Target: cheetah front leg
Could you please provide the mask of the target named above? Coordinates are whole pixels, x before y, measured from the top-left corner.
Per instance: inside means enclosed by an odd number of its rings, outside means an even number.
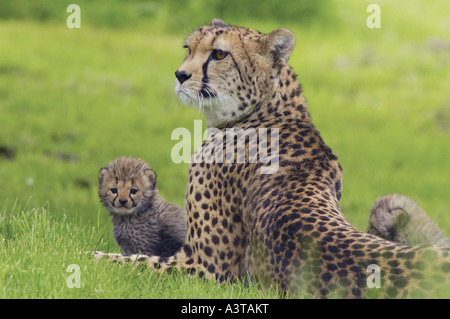
[[[138,256],[146,256],[144,255],[135,254],[133,255],[125,255],[118,253],[109,253],[98,251],[94,251],[87,253],[95,260],[102,260],[115,261],[130,262],[134,262],[137,258],[138,260]]]
[[[185,245],[180,252],[171,257],[149,256],[140,254],[126,255],[115,253],[107,253],[99,251],[90,252],[92,257],[95,261],[105,260],[111,262],[115,262],[127,264],[139,265],[143,265],[156,270],[162,273],[172,270],[178,270],[185,271],[193,275],[197,274],[199,278],[203,278],[209,280],[216,279],[216,276],[208,271],[204,266],[196,263],[192,263],[192,258],[186,253],[191,251],[189,247]]]
[[[108,253],[99,251],[95,251],[90,253],[93,259],[97,261],[102,260],[111,261],[109,262],[129,263],[138,264],[143,263],[152,264],[156,268],[161,268],[156,264],[161,263],[168,263],[171,257],[148,256],[143,254],[136,254],[128,255],[117,253]],[[171,263],[175,263],[172,260]]]

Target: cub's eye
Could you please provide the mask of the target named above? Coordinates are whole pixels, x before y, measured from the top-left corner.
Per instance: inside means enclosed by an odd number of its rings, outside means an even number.
[[[139,191],[136,189],[131,189],[130,192],[130,194],[135,194]]]
[[[118,193],[118,189],[116,188],[111,188],[110,190],[113,194],[117,194]]]
[[[213,59],[214,58],[218,60],[223,60],[228,54],[228,52],[226,52],[219,50],[215,50],[215,48],[212,52]]]

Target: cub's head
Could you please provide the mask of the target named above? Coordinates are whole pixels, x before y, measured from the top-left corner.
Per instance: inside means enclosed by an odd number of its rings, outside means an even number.
[[[98,175],[99,181],[99,189],[98,194],[102,203],[112,213],[124,215],[133,213],[139,209],[145,209],[151,204],[151,200],[157,192],[156,183],[156,173],[149,167],[147,163],[137,158],[120,157],[109,163],[108,167],[101,168]]]
[[[253,112],[262,104],[271,98],[279,82],[277,76],[280,70],[286,63],[295,46],[295,38],[292,32],[286,29],[278,29],[266,35],[254,30],[235,26],[226,25],[222,20],[214,19],[211,24],[198,28],[187,39],[184,45],[187,51],[185,60],[175,73],[176,77],[174,85],[176,94],[187,104],[198,106],[204,113],[209,127],[221,127],[229,123],[235,122]]]

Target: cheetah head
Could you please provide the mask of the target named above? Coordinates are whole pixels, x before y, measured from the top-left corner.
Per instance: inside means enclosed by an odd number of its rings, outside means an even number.
[[[254,30],[225,24],[222,20],[214,19],[211,23],[195,30],[187,39],[185,43],[187,53],[184,61],[175,73],[176,77],[174,85],[176,93],[183,102],[189,105],[198,106],[204,113],[208,127],[223,127],[230,123],[236,122],[250,114],[260,107],[264,102],[272,98],[273,93],[279,83],[275,79],[281,67],[286,64],[295,46],[295,37],[292,32],[286,29],[278,29],[268,34],[263,34]]]
[[[156,174],[145,162],[139,159],[135,158],[120,157],[109,163],[108,167],[101,168],[98,175],[99,183],[99,187],[98,194],[101,201],[106,208],[113,214],[126,215],[139,211],[145,211],[150,204],[157,191],[156,186]]]

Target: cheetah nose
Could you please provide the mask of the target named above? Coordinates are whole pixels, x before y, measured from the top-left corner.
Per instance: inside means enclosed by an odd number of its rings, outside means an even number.
[[[190,78],[193,75],[185,71],[181,71],[177,70],[175,73],[176,78],[179,80],[180,84],[182,84]]]
[[[128,200],[124,198],[120,198],[119,201],[122,205],[125,205],[128,201]]]

